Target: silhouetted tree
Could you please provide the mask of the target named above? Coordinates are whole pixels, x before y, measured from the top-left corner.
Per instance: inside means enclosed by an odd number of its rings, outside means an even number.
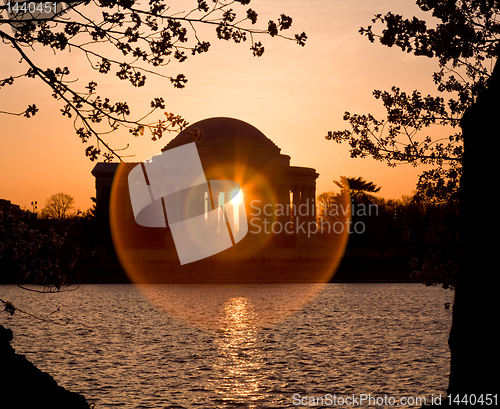
[[[61,192],[53,195],[48,198],[46,202],[44,207],[41,212],[41,217],[51,219],[65,219],[71,217],[75,215],[74,211],[74,199],[70,195]]]
[[[320,226],[326,233],[328,226],[332,226],[339,222],[343,224],[346,216],[349,216],[349,209],[347,209],[349,196],[346,195],[347,191],[341,191],[341,193],[337,193],[332,191],[321,193],[317,198],[317,202],[318,212],[317,217]]]
[[[105,141],[105,136],[121,127],[127,128],[135,137],[149,131],[153,140],[160,139],[165,132],[180,131],[188,125],[181,116],[167,113],[159,119],[154,120],[147,119],[155,110],[165,110],[165,99],[161,96],[152,97],[148,114],[139,119],[132,119],[129,104],[125,101],[113,101],[108,97],[99,94],[97,81],[80,84],[73,75],[69,66],[58,65],[58,58],[65,52],[80,53],[82,61],[87,61],[92,69],[101,74],[115,73],[120,80],[127,81],[134,87],[144,87],[148,76],[153,75],[163,78],[177,88],[186,87],[187,79],[184,74],[169,75],[160,70],[172,61],[182,62],[191,56],[208,52],[212,44],[202,38],[203,27],[214,27],[218,39],[240,43],[248,42],[253,55],[259,57],[264,53],[264,46],[258,38],[264,35],[292,40],[303,46],[307,37],[304,32],[287,38],[282,34],[292,26],[292,18],[282,13],[276,20],[270,20],[264,28],[257,28],[258,13],[250,8],[240,9],[249,4],[250,0],[219,1],[191,0],[180,5],[166,0],[153,0],[142,3],[132,0],[85,0],[76,2],[34,3],[35,9],[26,13],[26,3],[10,3],[1,6],[0,33],[3,47],[13,48],[24,65],[24,72],[12,74],[0,81],[0,87],[10,85],[24,78],[35,78],[50,89],[54,98],[60,101],[62,115],[72,119],[77,134],[84,143],[95,139],[95,145],[88,146],[85,151],[90,160],[96,160],[101,154],[109,161],[113,156],[120,157],[117,149],[111,148]],[[34,55],[41,46],[50,47],[54,54],[55,66],[44,68],[37,65]],[[9,113],[30,118],[40,110],[34,102],[21,113]],[[196,140],[203,136],[195,130],[192,136]]]
[[[449,340],[451,355],[450,378],[448,393],[451,398],[497,393],[498,386],[492,374],[498,364],[498,349],[495,341],[496,297],[490,284],[494,252],[488,246],[492,230],[477,214],[477,191],[483,191],[483,181],[489,173],[484,157],[486,145],[490,153],[498,150],[498,135],[497,116],[499,111],[500,73],[498,58],[500,51],[500,2],[484,0],[450,1],[420,0],[416,3],[422,11],[431,13],[439,22],[432,28],[423,20],[416,18],[406,19],[396,14],[377,15],[373,21],[386,25],[381,34],[374,33],[372,26],[359,30],[373,42],[377,38],[386,46],[395,46],[406,52],[439,59],[439,70],[432,76],[439,92],[450,92],[453,96],[446,101],[442,96],[423,96],[417,91],[408,94],[393,86],[390,92],[374,91],[375,98],[380,99],[387,111],[387,120],[377,120],[371,115],[352,115],[346,111],[344,118],[352,125],[352,131],[329,132],[326,138],[350,144],[352,157],[372,157],[392,165],[402,162],[417,164],[434,164],[435,168],[422,174],[418,186],[422,195],[439,200],[459,199],[458,267],[455,276],[455,296],[452,327]],[[449,138],[435,140],[421,132],[431,125],[452,126]]]
[[[373,182],[369,182],[365,180],[361,177],[357,177],[357,178],[341,176],[340,180],[336,180],[332,181],[342,190],[340,192],[347,191],[354,200],[358,200],[362,197],[373,197],[368,193],[378,193],[382,187],[377,187]]]
[[[47,226],[43,229],[39,229],[33,226],[34,221],[27,213],[23,217],[5,212],[0,214],[0,281],[11,283],[35,283],[45,286],[52,286],[59,290],[65,284],[66,280],[65,273],[73,267],[78,257],[79,248],[74,246],[68,247],[65,236],[68,229],[63,226],[56,230],[51,226]]]
[[[431,13],[440,22],[432,29],[426,21],[416,18],[406,19],[402,16],[391,12],[376,15],[372,23],[383,23],[385,27],[380,34],[375,32],[372,25],[360,29],[360,33],[367,36],[372,43],[377,39],[383,44],[390,47],[395,46],[406,52],[439,59],[439,70],[434,73],[432,78],[440,93],[448,92],[452,95],[447,100],[441,96],[424,96],[417,90],[408,93],[395,86],[389,91],[374,90],[374,97],[381,101],[387,112],[387,119],[380,120],[369,114],[364,115],[345,113],[343,118],[351,124],[351,130],[328,132],[327,139],[350,144],[352,157],[371,156],[392,166],[402,162],[416,164],[436,165],[433,169],[423,172],[418,183],[419,193],[424,196],[446,200],[458,194],[458,185],[462,170],[463,138],[459,128],[461,118],[467,108],[476,101],[481,92],[486,88],[498,53],[500,39],[499,28],[500,4],[496,1],[475,0],[449,1],[419,0],[416,4],[424,11]],[[435,138],[425,132],[432,126],[447,126],[450,130],[449,137]]]

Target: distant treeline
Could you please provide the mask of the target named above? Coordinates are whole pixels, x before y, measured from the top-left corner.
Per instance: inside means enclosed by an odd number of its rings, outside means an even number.
[[[417,196],[400,200],[387,200],[368,195],[358,195],[346,202],[345,196],[329,192],[318,197],[318,224],[327,221],[332,224],[339,221],[338,209],[349,209],[351,215],[350,226],[359,226],[350,233],[346,254],[353,253],[359,254],[365,251],[375,252],[381,259],[394,257],[394,254],[404,254],[413,271],[413,276],[426,284],[441,284],[445,287],[452,286],[456,263],[458,224],[458,204],[454,202],[434,203],[422,200]],[[60,286],[72,280],[74,265],[87,266],[118,263],[110,233],[107,212],[98,213],[95,208],[70,218],[62,219],[39,219],[29,212],[11,214],[5,211],[0,214],[0,279],[1,283],[36,282],[42,284]],[[335,232],[325,230],[320,234],[324,240],[334,239]]]
[[[390,253],[394,255],[394,250],[402,250],[411,255],[411,264],[415,277],[429,285],[442,284],[445,288],[453,285],[458,246],[458,201],[437,202],[425,200],[418,196],[406,197],[401,200],[387,200],[366,194],[347,199],[347,203],[351,205],[351,225],[358,228],[352,228],[348,243],[347,250],[358,250],[367,249],[376,250],[382,258]],[[327,209],[335,209],[335,205],[346,207],[346,199],[345,195],[328,192],[319,196],[318,201],[322,203],[318,217],[318,223],[322,219],[328,220],[333,223],[340,218],[334,212],[327,213]],[[326,232],[325,236],[336,234]]]

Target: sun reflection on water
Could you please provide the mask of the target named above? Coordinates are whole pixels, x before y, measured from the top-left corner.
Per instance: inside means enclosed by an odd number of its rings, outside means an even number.
[[[214,388],[220,396],[221,400],[227,403],[241,404],[247,404],[262,397],[258,395],[262,385],[262,379],[260,375],[262,356],[257,346],[258,338],[258,332],[257,323],[259,319],[258,315],[249,299],[245,297],[234,297],[227,300],[223,306],[220,317],[218,334],[222,334],[215,341],[218,351],[218,355],[213,368],[221,374]],[[255,407],[251,405],[246,407]]]
[[[202,391],[213,391],[217,396],[213,403],[219,407],[235,407],[256,408],[275,399],[275,393],[270,386],[275,384],[275,380],[270,379],[269,362],[273,360],[268,356],[269,332],[273,327],[299,311],[315,297],[325,285],[321,283],[273,283],[271,284],[162,284],[158,285],[142,284],[137,286],[149,301],[153,302],[170,316],[200,330],[211,334],[210,339],[211,351],[205,360]]]

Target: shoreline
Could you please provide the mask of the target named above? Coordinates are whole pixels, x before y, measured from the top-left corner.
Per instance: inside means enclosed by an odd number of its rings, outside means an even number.
[[[291,259],[257,259],[242,261],[211,261],[203,260],[193,263],[188,266],[181,266],[178,261],[162,261],[142,263],[140,267],[148,271],[141,273],[132,281],[118,261],[77,266],[70,274],[68,278],[68,283],[75,284],[116,284],[137,282],[150,283],[274,283],[302,283],[321,282],[344,283],[418,283],[418,280],[411,278],[411,270],[408,259],[404,258],[357,257],[343,259],[332,277],[328,280],[329,274],[324,275],[335,261],[328,259],[309,259],[305,258]]]

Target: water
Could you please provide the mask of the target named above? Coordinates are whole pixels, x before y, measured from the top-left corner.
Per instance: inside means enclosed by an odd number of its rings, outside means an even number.
[[[83,394],[98,408],[255,408],[342,407],[325,398],[359,399],[351,403],[359,407],[418,407],[445,393],[449,368],[447,341],[451,320],[451,310],[444,309],[443,304],[452,301],[453,293],[419,284],[328,284],[309,304],[299,308],[308,293],[304,283],[277,286],[202,286],[195,291],[189,286],[150,286],[143,292],[133,285],[85,285],[72,292],[43,295],[24,291],[14,286],[0,286],[0,298],[13,301],[18,308],[40,315],[47,314],[60,307],[51,317],[57,321],[69,319],[70,323],[64,326],[39,321],[19,313],[10,318],[4,312],[0,322],[14,331],[13,347],[43,370],[48,372],[64,387]],[[159,294],[179,300],[178,304],[166,304],[174,318],[148,299],[146,294]],[[360,395],[372,399],[359,402]]]

